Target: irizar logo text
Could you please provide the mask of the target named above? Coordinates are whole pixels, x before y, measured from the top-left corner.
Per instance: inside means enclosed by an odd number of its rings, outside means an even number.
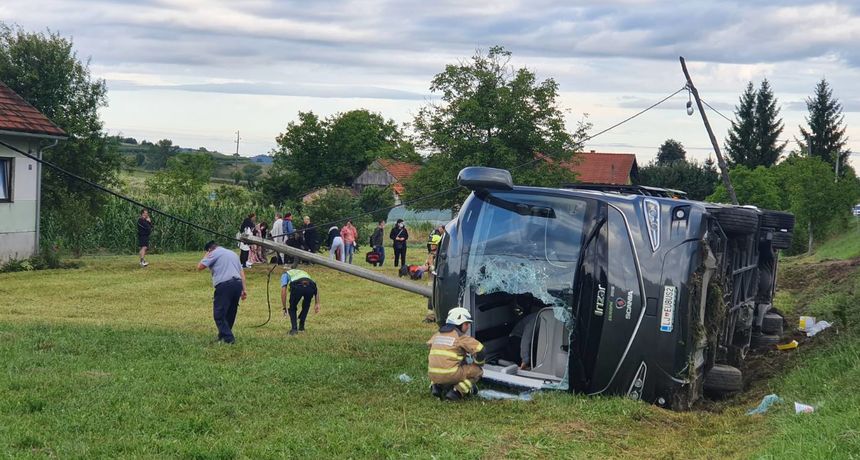
[[[598,290],[596,304],[594,314],[597,316],[604,316],[604,309],[606,289],[598,282]]]

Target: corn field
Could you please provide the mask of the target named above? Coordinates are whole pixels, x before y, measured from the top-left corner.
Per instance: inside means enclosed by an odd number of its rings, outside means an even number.
[[[137,251],[137,222],[141,209],[116,197],[110,197],[89,224],[74,232],[69,231],[70,226],[59,215],[46,213],[42,215],[41,239],[44,246],[56,245],[62,249],[71,249],[77,252],[90,252],[131,253]],[[225,200],[210,200],[207,196],[141,197],[141,201],[153,207],[224,235],[235,236],[243,219],[251,212],[256,212],[260,221],[271,223],[274,219],[274,209],[246,203],[241,204]],[[153,229],[150,239],[150,252],[193,251],[202,250],[203,244],[213,239],[230,248],[233,242],[152,212]]]
[[[46,212],[42,214],[41,231],[41,240],[43,247],[57,247],[61,250],[79,253],[137,253],[137,222],[141,208],[111,196],[100,209],[98,214],[85,226],[77,222],[72,225],[59,215]],[[152,196],[136,193],[135,197],[148,205],[224,235],[234,236],[238,231],[242,220],[251,212],[257,212],[257,222],[267,222],[270,229],[274,219],[275,207],[253,204],[245,200],[220,199],[212,200],[204,195],[167,197],[162,195]],[[189,226],[170,218],[151,212],[154,227],[150,239],[150,253],[160,253],[182,251],[199,251],[208,240],[214,240],[226,247],[235,247],[235,242]],[[412,244],[423,243],[435,225],[428,223],[417,223],[410,228]],[[359,244],[364,245],[375,227],[373,223],[357,222],[360,236]],[[345,215],[323,215],[321,220],[315,220],[316,225],[325,224],[327,219],[335,220],[349,217]],[[324,246],[328,227],[317,229]],[[388,235],[391,223],[386,229],[385,240],[388,244]],[[288,210],[300,217],[299,210]]]

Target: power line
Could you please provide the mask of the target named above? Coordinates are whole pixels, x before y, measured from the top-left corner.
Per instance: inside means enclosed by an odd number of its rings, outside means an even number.
[[[653,109],[665,102],[686,89],[686,85],[685,85],[673,93],[648,107],[627,118],[604,129],[590,136],[588,136],[581,141],[583,144],[598,136],[599,136],[628,122]],[[515,170],[527,166],[541,159],[539,158],[534,159],[510,169]]]
[[[389,211],[399,207],[416,203],[430,198],[434,198],[460,189],[460,185],[451,188],[420,197],[413,200],[406,201],[394,206],[386,207],[362,213],[352,217],[344,218],[316,226],[318,228],[339,224],[350,220],[384,211]],[[583,143],[587,142],[628,122],[655,108],[681,92],[687,89],[686,84],[674,92],[644,109],[592,135],[588,136],[581,141]],[[542,159],[536,156],[536,158],[509,169],[513,171],[529,165]],[[287,234],[273,235],[271,237],[287,236]]]
[[[158,214],[175,220],[189,226],[205,232],[224,238],[235,241],[240,241],[235,238],[201,226],[174,215],[165,212],[150,206],[107,188],[99,184],[68,171],[63,168],[48,161],[31,154],[23,151],[1,140],[0,145],[10,149],[26,157],[52,168],[59,172],[93,187],[101,191],[133,204],[139,207],[148,209]]]
[[[735,123],[731,119],[726,116],[703,99],[700,99],[702,102],[704,104],[714,112],[718,115],[720,116],[731,123]]]
[[[109,189],[99,184],[75,174],[57,165],[21,150],[1,140],[0,144],[22,155],[72,178],[113,196],[166,217],[177,221],[191,227],[233,241],[241,241],[234,237],[226,235],[211,229],[201,226],[182,218],[160,210],[122,194]],[[398,207],[409,205],[440,196],[460,189],[460,185],[443,190],[411,200],[405,201],[397,205],[377,209],[334,221],[321,225],[315,225],[318,229],[350,220],[384,211],[389,211]],[[653,109],[686,89],[686,85],[676,91],[644,109],[627,118],[583,139],[583,143],[612,130],[632,120]],[[531,164],[541,159],[536,158],[519,165],[510,169],[515,170]],[[238,131],[237,133],[237,148],[238,146]],[[282,234],[272,236],[286,236]]]
[[[593,135],[587,137],[581,142],[586,142],[615,128],[630,121],[647,112],[655,108],[673,97],[679,93],[687,89],[686,85],[685,85],[673,93],[648,107],[625,119],[605,129],[598,132]]]

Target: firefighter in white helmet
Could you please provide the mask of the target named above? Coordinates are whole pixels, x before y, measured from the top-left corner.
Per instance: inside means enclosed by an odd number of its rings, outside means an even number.
[[[431,392],[433,396],[450,400],[458,400],[478,392],[475,385],[482,375],[482,366],[485,360],[484,345],[468,334],[472,321],[469,311],[462,307],[458,307],[451,310],[448,314],[446,324],[440,327],[438,332],[433,335],[427,343],[430,347],[428,362],[428,373],[431,383]],[[471,363],[467,362],[467,357],[471,358]]]

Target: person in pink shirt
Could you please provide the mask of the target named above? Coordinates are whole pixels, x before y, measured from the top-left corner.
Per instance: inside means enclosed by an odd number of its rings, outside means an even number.
[[[357,230],[350,219],[347,222],[341,230],[341,237],[343,241],[345,249],[345,258],[347,263],[352,264],[356,245],[356,241],[358,237]]]

